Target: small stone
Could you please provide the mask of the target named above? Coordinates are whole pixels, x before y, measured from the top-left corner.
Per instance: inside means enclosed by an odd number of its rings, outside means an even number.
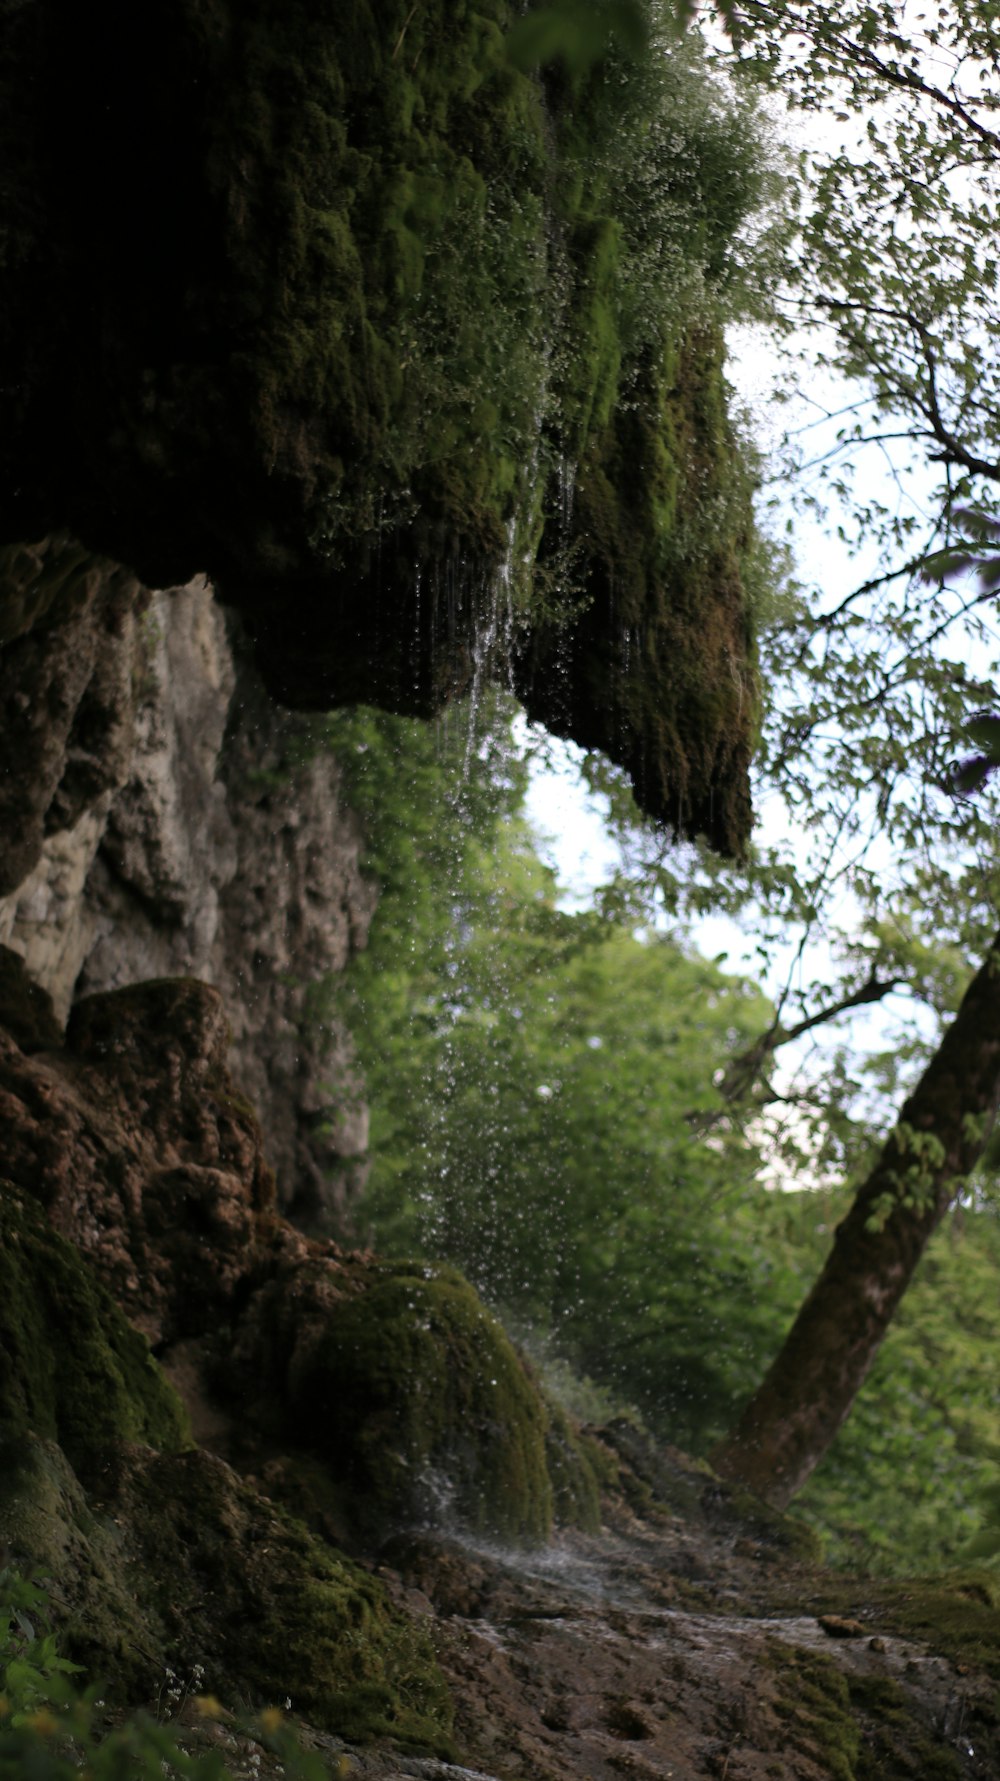
[[[855,1638],[864,1636],[865,1629],[861,1623],[857,1620],[833,1614],[818,1616],[818,1624],[828,1635],[838,1638]]]

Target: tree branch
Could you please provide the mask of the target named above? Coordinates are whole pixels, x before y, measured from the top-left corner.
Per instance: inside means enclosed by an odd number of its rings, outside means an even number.
[[[779,1048],[819,1026],[854,1008],[878,1002],[908,981],[903,977],[880,978],[874,968],[867,980],[859,988],[786,1028],[777,1018],[757,1042],[732,1059],[718,1087],[718,1092],[728,1104],[745,1099],[761,1074],[768,1060]]]

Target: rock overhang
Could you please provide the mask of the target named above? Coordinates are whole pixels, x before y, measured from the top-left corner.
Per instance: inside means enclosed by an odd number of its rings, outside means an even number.
[[[602,79],[540,79],[511,65],[503,41],[514,14],[506,0],[436,0],[417,15],[397,0],[377,26],[365,4],[319,9],[296,0],[277,18],[260,0],[158,6],[155,59],[127,6],[108,0],[84,21],[56,0],[6,15],[9,289],[0,353],[10,404],[0,472],[0,536],[25,540],[62,527],[155,587],[180,583],[202,570],[244,617],[271,692],[288,705],[312,709],[362,701],[425,716],[467,691],[482,668],[485,639],[504,633],[515,681],[533,717],[624,764],[645,811],[732,854],[750,832],[748,770],[757,712],[752,613],[742,568],[753,537],[749,496],[732,472],[740,453],[728,419],[720,323],[678,305],[642,334],[622,322],[631,275]],[[724,517],[692,548],[692,512],[705,502]],[[638,79],[620,131],[644,130]]]

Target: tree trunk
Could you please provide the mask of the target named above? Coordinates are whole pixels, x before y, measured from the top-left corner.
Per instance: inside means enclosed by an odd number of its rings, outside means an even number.
[[[983,1152],[1000,1103],[1000,934],[971,984],[940,1046],[902,1110],[900,1120],[836,1234],[829,1258],[764,1380],[733,1430],[714,1451],[711,1462],[722,1477],[742,1482],[770,1503],[783,1507],[803,1485],[844,1422],[927,1243]]]

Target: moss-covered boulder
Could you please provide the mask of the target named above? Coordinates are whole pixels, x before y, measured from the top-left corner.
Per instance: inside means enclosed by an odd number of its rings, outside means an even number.
[[[545,1541],[553,1520],[553,1491],[547,1463],[548,1411],[529,1369],[466,1281],[451,1268],[402,1263],[372,1264],[306,1292],[292,1275],[270,1299],[266,1321],[269,1367],[287,1438],[319,1455],[341,1494],[348,1518],[361,1538],[378,1538],[403,1525],[456,1525],[480,1535],[528,1543]]]
[[[324,1727],[352,1740],[389,1735],[420,1747],[447,1748],[451,1707],[427,1637],[390,1605],[382,1586],[244,1483],[222,1460],[191,1447],[185,1411],[141,1336],[132,1329],[76,1249],[50,1228],[38,1204],[5,1185],[0,1192],[0,1548],[53,1577],[71,1648],[125,1701],[146,1698],[168,1667],[188,1679],[200,1663],[205,1686],[233,1699],[250,1696],[264,1705],[290,1696]]]
[[[0,1539],[18,1565],[49,1577],[64,1647],[119,1705],[154,1701],[170,1670],[186,1692],[213,1692],[226,1701],[281,1706],[287,1698],[316,1725],[353,1742],[390,1738],[411,1748],[451,1754],[452,1705],[427,1632],[392,1604],[379,1581],[323,1542],[245,1483],[222,1461],[197,1449],[165,1456],[134,1446],[117,1448],[87,1497],[60,1447],[27,1433],[14,1451],[0,1446]]]
[[[119,1477],[109,1505],[126,1526],[125,1574],[146,1606],[175,1671],[201,1663],[205,1686],[225,1697],[248,1696],[260,1704],[281,1704],[287,1696],[312,1721],[353,1741],[388,1736],[411,1745],[448,1751],[452,1707],[427,1632],[392,1606],[381,1583],[256,1492],[218,1458],[198,1451],[174,1456],[138,1456]]]

